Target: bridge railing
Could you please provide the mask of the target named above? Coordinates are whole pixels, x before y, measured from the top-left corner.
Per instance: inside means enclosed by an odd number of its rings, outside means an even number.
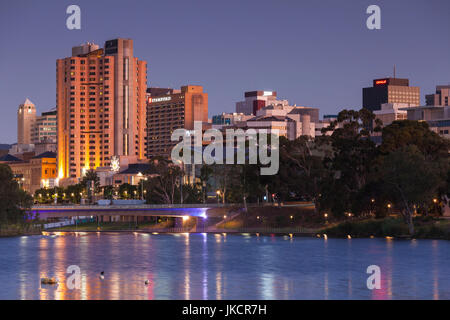
[[[87,209],[94,208],[92,209],[105,208],[140,208],[155,209],[178,208],[222,208],[239,207],[243,207],[243,203],[208,203],[206,204],[203,203],[199,204],[150,204],[128,205],[120,205],[116,204],[108,205],[99,205],[93,204],[89,205],[65,204],[58,204],[34,205],[31,210],[39,210],[60,208],[63,209]],[[250,203],[246,207],[278,206],[278,204],[266,203]],[[306,202],[305,203],[285,204],[281,204],[282,207],[295,206],[308,206],[313,203]]]

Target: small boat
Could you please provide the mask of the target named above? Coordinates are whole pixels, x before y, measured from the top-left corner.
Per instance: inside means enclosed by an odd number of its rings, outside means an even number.
[[[53,285],[58,283],[56,279],[54,278],[41,278],[41,284],[44,284]]]

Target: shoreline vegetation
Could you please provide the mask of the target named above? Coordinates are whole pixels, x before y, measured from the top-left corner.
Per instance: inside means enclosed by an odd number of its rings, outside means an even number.
[[[38,235],[42,234],[42,229],[39,227],[34,226],[26,224],[10,224],[6,225],[0,226],[0,238],[5,237],[25,236],[34,235]]]
[[[314,208],[259,207],[261,208],[249,208],[247,212],[242,212],[231,219],[224,221],[217,217],[211,217],[212,223],[204,229],[196,230],[195,223],[186,225],[182,228],[174,228],[172,220],[148,222],[141,222],[137,225],[133,222],[118,222],[100,223],[92,222],[45,230],[18,225],[0,229],[0,237],[34,235],[57,232],[126,232],[149,233],[225,233],[234,234],[245,233],[259,235],[268,235],[298,237],[343,238],[380,238],[450,240],[450,219],[430,216],[420,216],[414,217],[415,232],[413,236],[409,235],[408,225],[401,216],[390,216],[383,218],[354,218],[343,220],[327,220],[314,214]]]

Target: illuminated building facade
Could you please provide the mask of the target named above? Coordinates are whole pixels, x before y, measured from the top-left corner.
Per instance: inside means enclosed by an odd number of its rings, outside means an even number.
[[[56,154],[52,152],[45,152],[26,161],[15,158],[14,157],[5,162],[1,161],[0,162],[8,164],[13,172],[15,178],[23,189],[33,194],[38,189],[43,187],[50,188],[58,185],[56,158]]]
[[[208,94],[203,92],[203,86],[188,85],[181,87],[181,90],[150,88],[147,91],[147,158],[158,156],[169,157],[172,149],[177,142],[172,142],[171,139],[172,132],[177,129],[183,128],[187,130],[193,130],[195,121],[208,122]]]
[[[133,56],[133,39],[113,39],[105,42],[104,50],[91,42],[72,49],[72,56],[62,59],[58,59],[56,64],[57,84],[58,150],[58,178],[63,179],[69,178],[74,182],[81,177],[85,170],[92,169],[99,167],[110,166],[111,157],[116,156],[129,162],[142,160],[145,156],[145,144],[147,68],[147,63]]]
[[[373,80],[373,87],[363,88],[363,107],[372,111],[381,110],[381,105],[387,103],[393,104],[396,103],[406,104],[410,106],[420,106],[420,87],[409,87],[409,79],[391,78],[384,78],[382,79],[377,79]]]

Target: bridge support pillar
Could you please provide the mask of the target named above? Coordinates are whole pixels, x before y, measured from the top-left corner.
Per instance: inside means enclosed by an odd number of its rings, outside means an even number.
[[[182,228],[183,226],[183,221],[182,217],[177,217],[176,216],[175,221],[174,227],[177,228]]]
[[[206,230],[206,219],[202,217],[197,217],[196,220],[196,232],[205,232]]]

